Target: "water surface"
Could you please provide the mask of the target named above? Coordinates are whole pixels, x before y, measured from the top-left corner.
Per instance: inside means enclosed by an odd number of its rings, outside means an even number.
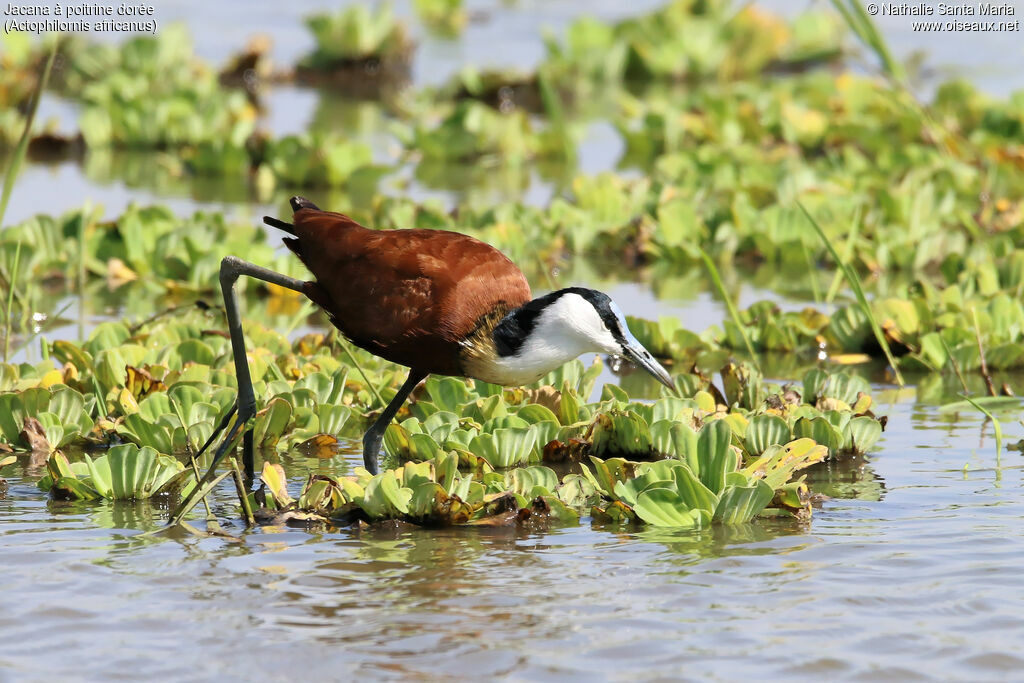
[[[378,678],[510,676],[515,679],[739,678],[743,677],[1007,679],[1023,665],[1018,646],[1024,634],[1019,566],[1024,547],[1019,521],[1024,511],[1018,453],[1003,456],[1004,469],[996,472],[991,430],[969,414],[954,421],[931,408],[906,400],[886,407],[890,423],[875,453],[858,463],[834,463],[812,473],[812,488],[834,494],[809,524],[762,520],[749,525],[700,531],[602,529],[589,524],[537,533],[506,529],[346,529],[317,533],[272,526],[241,535],[241,542],[178,535],[162,540],[136,538],[137,531],[161,524],[167,512],[129,503],[69,504],[46,501],[36,488],[27,456],[3,470],[9,489],[0,502],[0,556],[4,557],[0,615],[0,666],[13,681],[46,677],[207,679],[214,676],[279,680],[357,674]],[[326,461],[285,458],[294,491],[310,469],[343,470],[359,456]],[[231,517],[232,491],[224,488],[214,507],[224,517]]]
[[[997,467],[992,426],[973,413],[943,415],[926,399],[876,386],[877,411],[891,417],[883,437],[869,457],[822,465],[810,473],[811,489],[831,495],[810,523],[771,520],[699,531],[599,529],[584,517],[580,526],[532,533],[513,529],[334,529],[323,532],[267,527],[248,533],[235,521],[228,527],[240,540],[138,536],[162,524],[168,511],[144,503],[69,504],[50,501],[35,487],[42,465],[26,455],[0,472],[8,482],[0,497],[0,680],[87,679],[335,679],[351,674],[383,679],[507,676],[519,680],[818,678],[1003,680],[1013,678],[1024,664],[1018,645],[1024,638],[1021,454],[1008,450]],[[7,220],[77,208],[88,198],[115,216],[130,202],[166,202],[182,215],[203,206],[254,220],[276,206],[241,187],[162,175],[152,160],[121,157],[27,166],[12,198]],[[462,40],[454,43],[419,34],[415,84],[441,84],[464,64],[531,67],[544,56],[539,26],[563,30],[583,4],[531,0],[517,3],[469,2],[475,17]],[[274,27],[274,59],[291,62],[311,46],[299,18],[329,3],[187,2],[160,8],[161,20],[187,20],[200,55],[219,63],[255,32]],[[721,322],[726,312],[698,273],[659,273],[613,279],[584,269],[563,274],[563,284],[590,284],[608,289],[629,313],[643,316],[678,315],[691,330]],[[927,48],[936,73],[966,75],[986,90],[1002,95],[1023,84],[1020,70],[1001,68],[1023,49],[1003,36],[907,36],[906,22],[881,22],[900,55]],[[270,91],[264,124],[279,136],[349,118],[344,107],[315,91],[288,86]],[[451,203],[474,191],[481,202],[509,193],[542,205],[558,188],[533,174],[525,187],[435,188],[414,181],[401,192]],[[724,274],[743,306],[768,297],[787,309],[806,305],[808,293],[787,291],[786,276],[762,278]],[[622,150],[617,135],[599,120],[590,125],[580,153],[583,172],[613,169]],[[50,338],[77,338],[95,323],[124,313],[104,295],[102,307],[70,300],[69,322],[49,332]],[[346,471],[359,457],[351,453],[327,461],[284,455],[294,494],[310,471]],[[651,8],[658,2],[616,3],[601,1],[591,11],[610,19]],[[224,522],[235,517],[233,491],[226,486],[215,494],[214,510]],[[371,141],[386,124],[386,116],[374,111],[354,115]],[[1015,412],[1001,414],[1009,445],[1020,438]],[[74,108],[58,101],[43,105],[63,120],[74,115]],[[769,5],[791,13],[809,4],[786,0]],[[379,139],[374,150],[389,154],[387,139]]]

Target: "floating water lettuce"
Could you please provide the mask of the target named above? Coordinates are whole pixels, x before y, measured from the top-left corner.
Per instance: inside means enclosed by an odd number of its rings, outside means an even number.
[[[92,431],[94,421],[90,414],[94,411],[95,396],[90,395],[88,399],[73,389],[59,382],[47,388],[41,387],[29,388],[22,392],[0,393],[0,437],[13,447],[28,448],[32,445],[25,440],[23,433],[26,428],[26,420],[36,419],[44,430],[47,445],[52,449],[63,447],[81,440]]]
[[[598,278],[607,265],[641,267],[658,296],[689,298],[701,283],[681,275],[704,249],[728,270],[752,272],[752,285],[815,300],[839,297],[837,306],[784,311],[774,302],[758,302],[710,331],[688,330],[680,320],[630,321],[638,337],[672,365],[681,397],[657,397],[626,375],[592,402],[594,370],[573,363],[532,388],[512,390],[434,377],[388,432],[385,449],[411,473],[376,482],[312,480],[300,500],[311,509],[354,503],[354,485],[361,486],[366,518],[444,519],[436,489],[415,485],[419,463],[455,460],[485,490],[480,508],[493,517],[526,509],[539,499],[586,511],[600,494],[602,517],[686,526],[747,519],[773,490],[772,506],[805,509],[807,486],[790,475],[825,451],[832,456],[866,452],[882,436],[867,382],[828,363],[870,360],[881,355],[864,310],[846,299],[831,256],[807,230],[795,201],[806,204],[837,251],[872,287],[871,310],[903,369],[920,373],[919,397],[931,401],[951,382],[973,382],[985,356],[989,370],[1024,368],[1024,265],[1020,96],[997,100],[962,82],[944,83],[924,106],[879,80],[836,69],[789,73],[837,57],[842,43],[835,19],[812,13],[784,23],[757,10],[683,1],[613,24],[580,19],[556,42],[536,72],[515,78],[465,75],[459,88],[377,111],[408,150],[418,180],[451,191],[453,168],[469,160],[489,178],[508,168],[527,178],[540,168],[534,161],[571,158],[575,140],[561,119],[608,126],[625,144],[618,172],[559,179],[547,207],[479,196],[481,185],[461,186],[456,206],[379,196],[355,208],[349,186],[375,173],[363,140],[313,133],[274,139],[252,135],[259,113],[251,94],[222,88],[177,29],[112,47],[69,36],[56,88],[79,104],[88,175],[119,147],[145,149],[139,167],[164,169],[169,176],[255,178],[262,189],[293,184],[347,187],[336,203],[374,226],[464,229],[507,251],[535,282]],[[202,441],[233,397],[234,373],[219,311],[207,307],[140,322],[202,297],[215,302],[218,261],[228,252],[297,276],[302,268],[268,242],[260,228],[206,212],[182,217],[163,207],[133,207],[107,222],[97,210],[32,218],[0,234],[0,263],[23,300],[16,330],[30,337],[35,312],[54,320],[68,291],[44,292],[39,281],[82,288],[82,300],[117,306],[140,323],[102,323],[85,343],[46,343],[40,362],[0,365],[0,433],[16,448],[102,445],[124,438],[136,447],[179,452]],[[401,379],[396,369],[356,350],[360,368],[349,371],[348,347],[327,336],[290,343],[282,333],[306,320],[297,298],[248,282],[248,335],[260,411],[252,423],[258,445],[269,451],[359,434],[366,417]],[[389,11],[355,9],[310,21],[318,47],[297,69],[299,79],[337,81],[338,73],[376,84],[407,68],[411,45]],[[39,57],[12,35],[0,76],[1,146],[24,123],[16,109]],[[625,474],[606,491],[581,474],[553,480],[542,461],[590,461],[591,455],[608,462],[656,461],[612,467]],[[758,354],[783,353],[793,364],[775,376],[797,381],[780,389],[732,358],[748,338]],[[539,95],[545,81],[564,106],[510,107],[507,87]],[[166,177],[126,173],[131,182],[165,191]],[[448,500],[475,492],[451,489],[447,470],[436,482]],[[437,16],[444,2],[417,2],[422,13]],[[92,487],[78,478],[64,482],[81,493]]]
[[[651,463],[632,463],[621,458],[604,461],[592,457],[593,474],[588,468],[584,472],[601,496],[601,501],[593,505],[592,512],[596,520],[608,522],[639,520],[651,525],[701,528],[714,521],[726,523],[746,523],[764,511],[776,495],[776,491],[788,486],[793,473],[824,459],[828,450],[808,439],[800,439],[783,446],[773,445],[760,457],[742,470],[740,453],[731,443],[731,430],[723,419],[704,424],[694,441],[690,441],[672,458]],[[804,501],[797,508],[808,514],[810,506]]]
[[[131,443],[112,448],[94,460],[88,455],[84,456],[84,462],[69,463],[66,457],[58,452],[53,454],[47,462],[47,476],[40,480],[39,487],[57,498],[75,500],[93,500],[101,498],[115,500],[141,500],[165,494],[186,495],[194,485],[194,474],[172,457],[160,454],[150,447],[139,448]]]
[[[605,83],[626,79],[639,80],[697,80],[709,78],[728,79],[746,76],[768,69],[810,64],[836,58],[840,51],[841,26],[836,18],[821,13],[800,16],[791,28],[776,17],[766,14],[757,7],[746,7],[738,12],[727,3],[711,5],[690,0],[677,0],[653,12],[608,26],[590,18],[579,19],[569,27],[564,45],[549,38],[546,68],[558,79]]]
[[[432,31],[444,37],[454,37],[461,33],[468,21],[468,17],[462,0],[414,0],[413,7],[419,19]]]
[[[285,136],[267,143],[262,153],[264,163],[278,183],[292,187],[321,186],[344,186],[358,171],[374,172],[372,153],[368,145],[338,137],[315,134]]]
[[[244,93],[222,90],[214,73],[198,63],[193,53],[190,38],[181,26],[172,26],[156,35],[134,37],[117,46],[71,40],[69,44],[63,80],[63,90],[83,100],[83,107],[79,124],[87,146],[166,147],[228,139],[240,145],[254,130],[254,112]]]
[[[575,523],[579,517],[554,494],[559,484],[554,472],[544,467],[532,467],[507,476],[490,473],[480,479],[458,473],[458,457],[453,454],[418,463],[409,463],[373,476],[361,469],[351,478],[312,474],[296,501],[284,489],[280,474],[273,465],[266,464],[262,475],[266,489],[255,500],[262,498],[272,511],[271,521],[297,519],[304,523],[334,520],[344,524],[359,519],[371,522],[393,519],[429,526],[443,526],[461,524],[509,524],[555,520],[561,523]]]
[[[365,5],[353,5],[334,13],[319,13],[309,17],[305,23],[312,33],[316,46],[314,50],[300,60],[296,67],[296,77],[302,81],[317,83],[331,83],[358,94],[379,94],[380,88],[402,83],[408,79],[412,53],[415,46],[402,23],[397,21],[389,5],[373,11]]]
[[[456,103],[449,114],[437,126],[417,125],[408,130],[399,130],[406,146],[420,154],[428,161],[443,162],[481,162],[509,164],[521,163],[532,159],[562,156],[565,149],[561,139],[550,130],[537,131],[525,113],[518,110],[506,113],[496,112],[491,108],[470,99]]]

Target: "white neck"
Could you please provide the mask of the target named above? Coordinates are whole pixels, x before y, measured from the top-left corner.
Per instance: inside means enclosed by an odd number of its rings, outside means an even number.
[[[568,292],[541,311],[532,330],[514,355],[488,359],[485,367],[477,368],[474,376],[486,381],[507,386],[521,385],[534,382],[550,371],[585,353],[591,352],[615,354],[621,351],[620,345],[606,326],[593,306],[578,294]]]

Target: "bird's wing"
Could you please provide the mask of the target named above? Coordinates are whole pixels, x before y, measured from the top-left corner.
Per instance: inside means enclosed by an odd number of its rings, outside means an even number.
[[[520,270],[498,250],[476,239],[460,233],[432,230],[369,230],[341,214],[304,209],[294,213],[296,244],[290,245],[316,277],[319,292],[311,291],[309,296],[329,312],[335,325],[358,345],[393,361],[412,366],[432,355],[439,356],[437,369],[454,357],[458,342],[469,335],[482,317],[499,308],[513,309],[531,299],[529,285]],[[431,371],[458,374],[455,366]]]

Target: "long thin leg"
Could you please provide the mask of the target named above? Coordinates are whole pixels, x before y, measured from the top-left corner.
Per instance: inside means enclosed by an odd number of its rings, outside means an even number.
[[[417,384],[429,374],[413,369],[409,373],[408,378],[382,413],[365,434],[363,439],[364,451],[364,466],[372,474],[377,474],[378,470],[377,461],[384,433],[402,405]]]
[[[242,427],[256,412],[256,401],[246,354],[244,339],[234,286],[239,276],[244,275],[303,293],[305,282],[244,261],[233,256],[227,256],[221,262],[220,279],[229,331],[238,386],[236,405],[225,417],[200,452],[209,446],[217,434],[226,427],[233,412],[237,409],[237,415],[234,423],[215,453],[209,469],[195,489],[198,493],[204,483],[212,480],[217,466]],[[243,461],[248,475],[253,469],[253,443],[250,429],[243,435]],[[172,515],[172,524],[176,523],[197,501],[190,495]]]
[[[234,286],[239,276],[244,275],[303,293],[305,282],[244,261],[233,256],[227,256],[221,261],[220,280],[225,306],[238,385],[238,422],[244,422],[256,413],[256,403],[247,359],[244,339]]]

